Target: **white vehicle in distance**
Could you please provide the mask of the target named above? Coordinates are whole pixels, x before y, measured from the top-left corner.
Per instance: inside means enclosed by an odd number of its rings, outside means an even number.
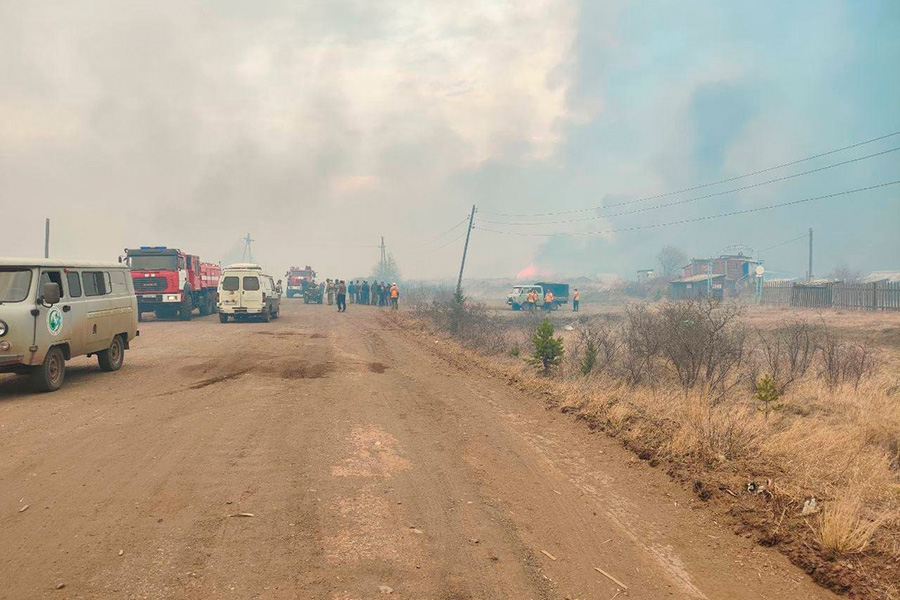
[[[278,317],[280,312],[281,289],[276,284],[272,276],[264,273],[259,265],[251,263],[237,263],[224,268],[219,282],[218,293],[218,308],[220,321],[225,324],[229,318],[244,320],[255,316],[266,322]]]
[[[125,351],[133,338],[137,336],[137,302],[128,266],[123,264],[35,259],[8,258],[0,260],[0,372],[12,372],[30,376],[37,391],[55,391],[63,385],[67,360],[82,355],[97,355],[100,368],[105,371],[116,371],[123,365]]]

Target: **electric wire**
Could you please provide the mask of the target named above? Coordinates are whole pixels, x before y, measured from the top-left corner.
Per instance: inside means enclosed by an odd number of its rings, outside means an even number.
[[[597,231],[577,232],[534,233],[530,232],[504,231],[481,227],[476,228],[480,230],[498,234],[534,237],[551,237],[599,235],[665,227],[691,223],[763,211],[815,201],[837,197],[899,184],[900,180],[896,180],[870,186],[787,202],[711,215],[668,222]]]
[[[761,254],[770,250],[804,239],[808,238],[808,233],[805,233],[797,237],[774,245],[758,251],[758,254]]]
[[[884,155],[900,150],[900,146],[887,150],[825,166],[799,173],[784,176],[732,189],[713,193],[701,196],[615,213],[581,218],[539,222],[535,221],[525,222],[512,222],[481,219],[481,222],[502,225],[526,226],[531,225],[548,225],[574,223],[628,215],[681,205],[763,186],[819,172]],[[644,201],[640,199],[616,204],[618,206]]]
[[[605,206],[559,211],[552,211],[536,213],[504,213],[480,210],[482,214],[504,217],[538,217],[580,213],[605,208],[610,208],[626,204],[652,200],[697,190],[750,177],[764,173],[784,168],[840,152],[869,144],[899,135],[900,130],[846,146],[803,158],[733,177],[706,183],[678,190],[620,203],[612,204]]]
[[[449,241],[441,245],[431,249],[422,251],[423,254],[431,253],[444,248],[464,238],[469,231],[464,231],[463,233]]]
[[[460,226],[469,221],[470,215],[467,214],[463,219],[444,232],[421,241],[415,244],[412,248],[416,248],[418,247],[425,246],[449,234],[459,228]]]

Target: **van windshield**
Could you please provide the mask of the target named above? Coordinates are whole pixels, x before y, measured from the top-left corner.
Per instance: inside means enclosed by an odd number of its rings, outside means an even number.
[[[222,289],[226,291],[237,291],[239,288],[239,278],[235,276],[228,276],[223,278],[222,283]]]
[[[27,297],[30,289],[32,277],[32,271],[29,269],[0,269],[0,303],[9,302],[21,302]]]

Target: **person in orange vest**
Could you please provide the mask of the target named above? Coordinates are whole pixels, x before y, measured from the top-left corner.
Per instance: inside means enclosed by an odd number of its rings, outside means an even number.
[[[574,289],[573,298],[573,309],[574,313],[579,311],[580,299],[580,294],[579,290],[576,288]]]
[[[543,308],[548,311],[548,312],[552,310],[554,300],[554,296],[551,290],[548,290],[544,297],[544,303]]]
[[[530,290],[526,297],[525,307],[529,312],[533,312],[537,299],[534,290]]]
[[[389,292],[390,296],[391,308],[394,310],[398,310],[399,306],[398,307],[399,298],[400,294],[399,289],[396,283],[392,283]]]

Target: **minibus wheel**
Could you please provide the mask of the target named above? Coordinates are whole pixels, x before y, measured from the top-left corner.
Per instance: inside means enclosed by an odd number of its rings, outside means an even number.
[[[121,335],[116,335],[113,339],[110,347],[97,353],[98,361],[100,368],[104,371],[116,371],[120,369],[124,360],[124,344]]]
[[[31,377],[33,385],[37,391],[48,392],[56,391],[62,386],[65,375],[65,358],[62,351],[57,345],[49,349],[41,366],[35,367],[31,373]]]

